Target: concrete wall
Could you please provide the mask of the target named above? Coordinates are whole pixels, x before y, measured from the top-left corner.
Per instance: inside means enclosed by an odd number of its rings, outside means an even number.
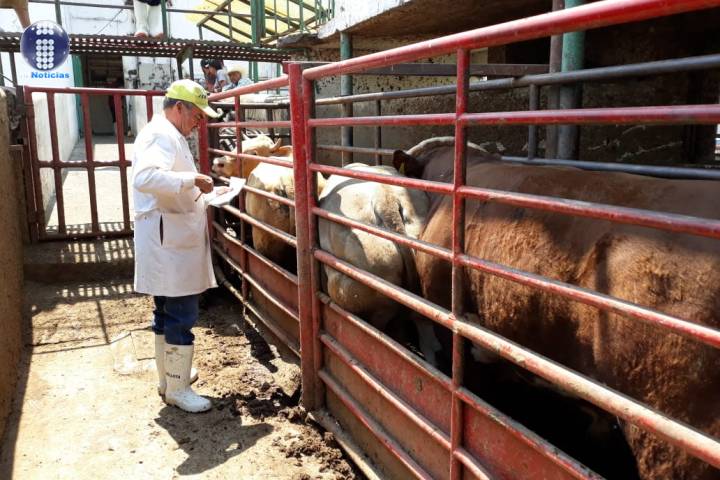
[[[0,203],[0,270],[1,274],[0,289],[0,351],[0,396],[0,439],[6,427],[6,421],[10,411],[17,381],[18,368],[22,345],[21,336],[23,281],[22,239],[18,221],[21,209],[20,194],[17,189],[17,178],[21,174],[19,165],[11,160],[9,151],[8,124],[5,93],[0,90],[0,198],[4,199]]]
[[[701,12],[631,24],[592,30],[587,33],[585,66],[589,68],[685,57],[715,53],[720,45],[720,37],[708,34],[720,19],[720,8],[709,12]],[[716,126],[641,126],[581,126],[579,159],[594,161],[655,164],[714,164],[713,146]],[[583,106],[589,108],[654,105],[671,105],[701,103],[717,103],[720,92],[720,74],[716,71],[657,76],[602,83],[587,83],[582,90]],[[468,132],[470,140],[486,146],[490,151],[508,155],[527,156],[528,127],[499,126],[495,127],[472,127]],[[473,63],[548,63],[549,39],[542,40],[498,47],[474,53]],[[354,93],[377,92],[454,83],[454,77],[366,76],[355,75],[354,80]],[[528,110],[528,88],[471,93],[468,111],[477,112]],[[443,113],[454,111],[454,95],[383,101],[383,114]],[[450,127],[382,127],[382,148],[407,148],[430,136],[453,134]],[[366,37],[357,32],[353,36],[353,57],[423,40],[430,37]],[[339,60],[339,47],[336,36],[312,47],[307,59],[322,61]],[[328,78],[316,83],[316,96],[320,98],[339,94],[339,79]],[[355,127],[354,132],[355,146],[373,146],[372,127]],[[340,144],[340,128],[318,128],[318,143]],[[374,103],[355,104],[355,115],[374,115]],[[340,115],[340,107],[323,107],[317,113],[319,117]],[[544,156],[545,127],[537,129],[540,143],[538,154]],[[423,60],[455,64],[455,59],[450,56]],[[540,96],[541,108],[546,108],[548,88],[542,87]],[[334,163],[328,154],[322,154],[321,160]],[[355,160],[372,161],[368,156],[355,156]]]

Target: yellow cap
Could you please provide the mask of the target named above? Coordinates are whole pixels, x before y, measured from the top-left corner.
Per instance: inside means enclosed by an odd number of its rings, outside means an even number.
[[[209,105],[206,92],[198,83],[188,79],[176,80],[171,84],[165,94],[166,98],[176,99],[186,101],[193,104],[201,110],[207,115],[213,118],[218,118],[221,114],[212,109]]]

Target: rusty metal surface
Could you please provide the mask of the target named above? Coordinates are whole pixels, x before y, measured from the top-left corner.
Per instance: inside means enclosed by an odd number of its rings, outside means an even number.
[[[176,58],[188,49],[192,49],[194,58],[222,58],[226,60],[242,60],[279,63],[290,59],[290,52],[268,47],[258,47],[248,44],[241,44],[236,42],[170,38],[166,39],[140,38],[129,36],[70,34],[70,54],[80,54],[94,56],[112,55],[162,57]],[[19,52],[21,33],[0,32],[0,52]]]

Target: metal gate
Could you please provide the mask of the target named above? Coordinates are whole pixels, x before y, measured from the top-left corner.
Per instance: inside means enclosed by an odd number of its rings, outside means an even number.
[[[131,210],[127,180],[128,169],[130,163],[125,147],[125,128],[123,114],[125,103],[136,97],[144,97],[147,122],[151,119],[153,112],[153,97],[162,96],[165,92],[124,89],[27,87],[20,88],[27,112],[25,126],[30,162],[30,171],[26,173],[26,195],[29,217],[31,241],[128,236],[132,236]],[[90,106],[91,98],[110,96],[116,115],[114,138],[118,150],[112,153],[108,152],[96,158]],[[71,101],[80,109],[84,134],[82,138],[84,155],[74,155],[73,149],[80,151],[79,145],[71,145],[71,151],[61,152],[60,140],[73,136],[67,118],[58,118],[57,99],[61,96],[70,96]],[[75,196],[88,194],[87,201],[76,199],[75,206],[89,210],[89,218],[76,223],[67,222],[66,198],[68,194]],[[116,169],[119,173],[119,184],[106,191],[98,191],[96,177],[98,170]],[[119,199],[120,212],[111,221],[102,221],[100,210],[108,198]],[[75,173],[79,171],[86,172],[86,184],[68,193],[63,186],[69,172]],[[45,103],[45,110],[36,111],[37,102]],[[50,151],[43,154],[41,147],[46,148],[45,141],[50,143]],[[51,209],[53,220],[52,225],[47,221]],[[54,202],[54,208],[48,208],[49,202]]]

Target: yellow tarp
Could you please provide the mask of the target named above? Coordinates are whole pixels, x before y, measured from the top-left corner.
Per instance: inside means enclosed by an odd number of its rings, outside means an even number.
[[[298,31],[303,23],[306,31],[314,31],[316,16],[314,8],[328,5],[328,1],[317,2],[312,0],[302,2],[302,10],[299,1],[279,0],[265,0],[265,34],[259,42],[270,44],[275,43],[277,36]],[[213,16],[203,24],[224,37],[243,43],[251,42],[252,37],[250,0],[245,1],[239,0],[203,0],[193,9],[206,11]],[[201,14],[186,14],[186,18],[196,24],[202,21],[205,15]],[[237,14],[248,15],[242,19],[233,17],[231,21],[232,29],[231,33],[228,11]]]

